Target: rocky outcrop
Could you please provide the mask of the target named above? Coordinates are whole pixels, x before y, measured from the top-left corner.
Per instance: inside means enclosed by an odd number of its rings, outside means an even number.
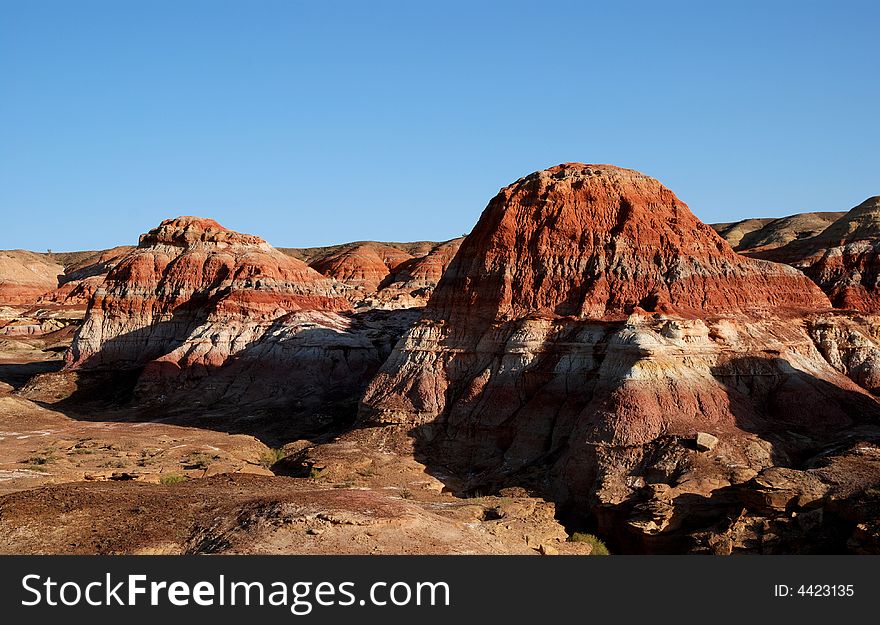
[[[136,248],[125,245],[103,250],[88,252],[81,252],[73,254],[58,254],[60,260],[64,261],[64,273],[60,279],[62,284],[81,281],[93,277],[103,277]]]
[[[464,238],[458,238],[446,242],[437,244],[423,256],[415,257],[400,264],[381,283],[374,294],[366,299],[362,305],[387,309],[401,309],[425,306],[434,290],[463,242]]]
[[[807,325],[807,330],[823,357],[836,369],[873,394],[880,396],[880,318],[876,315],[851,315],[838,313],[834,314],[818,315],[809,319]]]
[[[13,306],[28,306],[34,304],[40,296],[56,288],[59,282],[59,277],[63,272],[63,267],[41,255],[21,250],[0,251],[0,305]]]
[[[743,238],[753,233],[761,231],[766,225],[775,220],[772,218],[751,218],[733,222],[729,222],[710,224],[710,226],[736,250],[740,245]]]
[[[877,521],[880,508],[880,451],[876,438],[867,439],[857,429],[833,448],[824,450],[807,460],[800,469],[772,467],[763,470],[749,481],[723,489],[705,503],[717,505],[720,499],[728,500],[727,516],[707,528],[691,532],[683,546],[691,552],[725,555],[736,553],[783,554],[798,553],[811,554],[834,553],[880,554],[880,525]]]
[[[311,261],[310,266],[319,272],[354,288],[360,298],[377,290],[381,282],[396,268],[402,263],[412,258],[412,256],[397,248],[373,242],[361,242],[335,253]]]
[[[88,304],[104,281],[106,275],[98,275],[63,283],[59,287],[40,296],[36,301],[36,305],[41,307],[46,306],[56,309],[82,310],[83,315]]]
[[[227,230],[212,220],[184,217],[167,221],[141,237],[139,246],[118,262],[92,296],[83,325],[77,333],[66,358],[69,369],[120,368],[143,367],[134,391],[142,402],[176,406],[180,404],[207,406],[232,401],[248,404],[274,405],[312,413],[331,399],[334,403],[351,402],[381,362],[382,350],[386,353],[403,328],[395,326],[396,320],[352,318],[344,286],[308,267],[305,263],[277,251],[260,238]]]
[[[809,212],[781,218],[748,219],[733,223],[712,224],[713,228],[737,251],[741,253],[764,251],[781,247],[794,241],[811,237],[820,233],[832,223],[844,215],[844,212]]]
[[[441,318],[456,316],[493,321],[535,315],[622,319],[636,309],[675,311],[688,315],[747,310],[816,309],[827,305],[827,299],[802,274],[787,267],[742,258],[708,226],[699,221],[675,195],[655,180],[633,171],[614,167],[567,164],[528,176],[501,191],[487,207],[473,232],[468,236],[442,280],[430,307]]]
[[[659,182],[636,172],[605,165],[564,164],[520,179],[493,198],[443,276],[423,316],[405,336],[369,386],[361,408],[362,438],[369,431],[384,448],[413,454],[460,492],[519,484],[554,498],[571,520],[593,523],[624,551],[681,550],[684,537],[744,504],[728,491],[772,467],[788,467],[861,427],[868,437],[879,435],[880,407],[870,394],[825,359],[809,334],[812,320],[829,312],[830,302],[815,285],[791,267],[742,257]]]
[[[93,252],[83,252],[60,254],[55,255],[64,265],[64,272],[58,278],[58,287],[42,295],[36,303],[41,306],[48,306],[55,310],[80,311],[84,312],[89,302],[110,271],[136,248],[129,246],[118,246],[111,249]]]
[[[18,251],[0,253],[0,301],[4,301],[15,308],[12,314],[0,319],[0,334],[8,336],[31,336],[52,334],[63,329],[71,329],[84,318],[88,303],[102,283],[107,272],[134,248],[124,246],[98,252],[81,252],[40,254]]]
[[[880,196],[874,196],[852,209],[815,236],[794,241],[782,247],[765,251],[752,251],[751,255],[787,263],[802,270],[826,292],[835,307],[868,312],[880,312]]]
[[[295,256],[309,259],[309,265],[323,274],[336,280],[350,288],[345,294],[357,310],[377,309],[396,310],[424,306],[461,244],[463,237],[440,243],[419,242],[406,244],[386,244],[374,242],[362,242],[327,248],[325,252],[319,249],[289,250]]]
[[[208,322],[226,324],[227,341],[217,345],[217,352],[227,356],[236,350],[231,337],[237,322],[268,327],[276,319],[293,311],[316,310],[331,312],[348,310],[350,306],[341,295],[338,285],[300,262],[278,252],[258,237],[229,231],[212,220],[184,217],[164,222],[157,228],[142,236],[138,247],[115,266],[95,293],[82,328],[78,332],[68,356],[68,364],[79,367],[110,364],[141,365],[180,347],[197,328]]]

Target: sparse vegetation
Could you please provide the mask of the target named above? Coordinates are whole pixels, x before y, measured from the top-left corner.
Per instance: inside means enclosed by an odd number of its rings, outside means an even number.
[[[607,547],[603,541],[594,535],[587,533],[575,532],[570,536],[569,541],[572,542],[577,542],[590,544],[592,548],[591,555],[611,555]]]
[[[322,470],[323,469],[312,466],[309,470],[309,479],[319,479],[321,475]]]
[[[357,470],[357,474],[362,477],[372,477],[376,475],[375,469],[371,466]]]
[[[275,464],[286,457],[285,451],[281,448],[270,448],[260,453],[260,465],[268,469],[272,467]]]
[[[218,457],[213,458],[203,453],[194,453],[187,456],[181,460],[184,470],[207,470],[213,460],[214,460]]]
[[[413,496],[412,492],[407,488],[402,488],[400,491],[400,496],[404,499],[411,499]]]
[[[45,454],[43,455],[33,456],[28,459],[23,463],[37,466],[41,466],[54,463],[57,459],[55,457],[49,454]]]
[[[138,466],[145,467],[153,463],[155,458],[162,451],[160,450],[142,449],[140,453],[140,457],[137,463]]]
[[[165,474],[160,477],[160,483],[164,485],[171,485],[180,483],[186,481],[188,478],[185,476],[177,474]]]

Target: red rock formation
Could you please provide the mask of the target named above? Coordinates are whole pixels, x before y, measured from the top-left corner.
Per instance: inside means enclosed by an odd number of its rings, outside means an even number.
[[[340,420],[353,420],[357,398],[411,318],[405,314],[392,317],[383,312],[352,317],[343,285],[318,273],[299,260],[280,253],[260,238],[227,230],[212,220],[184,217],[167,221],[141,237],[140,244],[112,268],[91,299],[86,317],[67,355],[68,374],[87,375],[89,369],[141,369],[133,392],[139,406],[157,406],[167,413],[182,407],[256,406],[282,412],[289,420],[271,422],[261,428],[284,430],[285,436],[312,435]],[[248,428],[259,427],[252,419]]]
[[[66,255],[60,255],[64,260],[64,274],[60,280],[64,284],[80,281],[90,277],[104,276],[122,260],[132,252],[135,248],[131,246],[118,246],[110,249],[91,252],[79,252]]]
[[[106,275],[99,275],[65,282],[57,288],[45,293],[35,301],[38,306],[48,305],[57,308],[79,310],[84,314],[88,304],[104,281]]]
[[[787,263],[802,270],[826,292],[835,307],[868,312],[880,312],[880,195],[868,199],[845,214],[820,233],[812,237],[794,241],[783,247],[767,251],[753,251],[751,255]]]
[[[367,303],[380,308],[401,308],[420,307],[425,305],[463,242],[464,238],[457,238],[434,246],[425,255],[413,258],[402,263],[387,276]]]
[[[109,249],[96,252],[82,252],[60,255],[62,258],[71,257],[64,262],[64,273],[59,277],[59,287],[44,294],[37,301],[37,305],[44,305],[70,312],[80,311],[83,315],[89,302],[106,277],[107,273],[132,252],[134,248],[130,246],[119,246]]]
[[[57,287],[59,277],[63,272],[63,267],[38,254],[21,250],[0,252],[0,305],[19,306],[27,306],[35,303],[39,297]]]
[[[576,517],[589,517],[627,549],[640,550],[677,540],[681,519],[699,513],[688,507],[717,496],[725,502],[708,508],[712,522],[744,503],[722,499],[734,484],[749,492],[761,486],[750,482],[760,471],[787,462],[790,456],[837,441],[856,425],[880,421],[879,403],[826,360],[806,330],[811,318],[828,312],[831,303],[815,285],[791,267],[741,257],[659,182],[633,171],[602,165],[565,164],[520,179],[492,200],[442,278],[420,322],[406,334],[368,388],[361,407],[362,429],[346,438],[366,449],[362,437],[373,436],[383,447],[414,454],[460,491],[521,484],[548,494]],[[701,431],[719,439],[711,452],[700,451],[694,442]]]
[[[309,258],[310,266],[350,287],[347,296],[356,309],[401,309],[423,307],[464,239],[460,238],[441,243],[430,244],[423,242],[400,244],[386,244],[374,242],[364,242],[321,249],[288,250],[298,256]]]
[[[309,263],[312,268],[325,275],[355,288],[362,299],[365,294],[375,292],[383,280],[402,263],[412,258],[411,255],[397,248],[374,242],[361,242],[329,255],[321,257]]]
[[[196,327],[209,320],[268,325],[288,312],[305,310],[342,311],[351,308],[336,284],[297,260],[280,253],[258,237],[233,232],[208,219],[182,217],[163,222],[159,227],[142,236],[139,245],[113,268],[95,294],[83,324],[68,355],[68,363],[77,366],[108,364],[112,362],[143,364],[180,346]],[[218,348],[227,355],[235,349],[228,345]]]
[[[637,172],[606,165],[565,164],[527,176],[501,191],[489,204],[444,277],[430,308],[445,317],[452,313],[497,320],[538,314],[598,318],[623,318],[637,306],[651,310],[666,304],[681,313],[698,315],[744,309],[819,308],[828,305],[820,291],[800,274],[782,266],[747,260],[736,254],[711,228],[698,220],[681,200],[655,180]]]

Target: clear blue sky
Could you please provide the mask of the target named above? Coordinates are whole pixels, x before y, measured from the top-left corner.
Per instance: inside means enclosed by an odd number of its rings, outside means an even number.
[[[187,213],[211,217],[232,228],[260,235],[279,246],[306,246],[361,239],[407,240],[451,238],[469,230],[498,188],[532,171],[566,161],[608,162],[641,170],[665,182],[706,222],[816,210],[846,210],[880,190],[880,3],[874,2],[645,2],[332,2],[185,0],[0,1],[0,248],[91,249],[131,242],[162,219]]]

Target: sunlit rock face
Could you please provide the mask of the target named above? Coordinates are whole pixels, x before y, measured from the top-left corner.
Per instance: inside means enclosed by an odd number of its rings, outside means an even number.
[[[140,399],[209,406],[222,402],[281,405],[300,412],[321,408],[327,401],[354,401],[403,328],[400,319],[352,318],[344,286],[277,250],[258,237],[230,231],[211,220],[185,217],[167,221],[141,237],[140,244],[119,262],[95,290],[84,321],[67,355],[68,369],[143,367],[136,389]]]
[[[742,257],[659,182],[640,173],[611,166],[570,163],[532,174],[501,190],[491,202],[445,272],[422,317],[404,337],[366,390],[359,419],[384,445],[411,453],[464,490],[522,483],[556,498],[570,514],[593,519],[607,533],[625,527],[619,539],[637,551],[653,540],[682,540],[680,517],[689,507],[775,467],[861,424],[878,422],[878,403],[821,352],[814,337],[817,320],[831,311],[830,301],[814,283],[790,266]],[[713,441],[711,452],[694,444],[699,434]]]

